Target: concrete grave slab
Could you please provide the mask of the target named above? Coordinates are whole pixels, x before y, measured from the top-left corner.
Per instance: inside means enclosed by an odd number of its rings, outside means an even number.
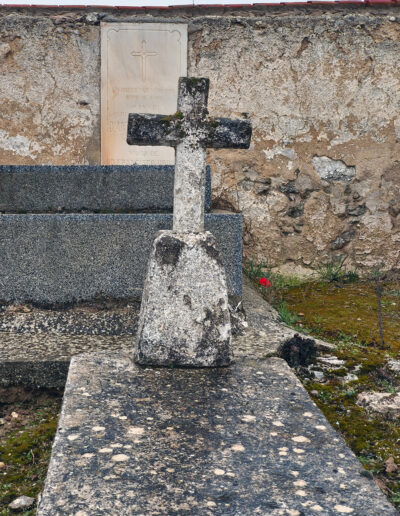
[[[185,369],[145,368],[135,365],[129,357],[120,353],[84,354],[72,360],[65,392],[63,407],[42,499],[38,508],[38,516],[54,516],[76,514],[100,515],[169,514],[218,515],[304,515],[319,514],[337,516],[348,513],[357,516],[394,515],[398,513],[372,481],[362,475],[362,466],[312,402],[299,381],[283,360],[272,357],[262,362],[242,361],[229,368],[189,370]]]
[[[166,214],[57,214],[9,215],[0,216],[0,300],[8,302],[29,302],[47,304],[76,302],[99,298],[114,298],[119,299],[140,298],[152,242],[156,233],[163,229],[170,229],[172,225],[172,215]],[[241,215],[214,213],[205,215],[206,228],[217,238],[226,272],[228,292],[234,295],[241,295]]]
[[[13,213],[35,212],[40,213],[64,211],[124,212],[156,211],[154,212],[173,211],[174,166],[103,166],[91,165],[69,166],[24,166],[0,165],[0,212]],[[205,210],[210,212],[211,200],[211,186],[210,167],[207,165],[205,183]]]
[[[97,308],[90,303],[87,307],[79,306],[53,310],[29,306],[5,306],[0,311],[0,386],[18,385],[41,387],[64,387],[71,357],[83,353],[105,351],[124,351],[131,354],[138,323],[139,307],[138,302]],[[281,321],[277,312],[266,302],[248,279],[244,276],[242,301],[247,327],[233,332],[232,343],[235,358],[263,359],[270,356],[279,356],[283,345],[298,334]],[[332,350],[332,345],[314,338],[317,349],[324,350]]]

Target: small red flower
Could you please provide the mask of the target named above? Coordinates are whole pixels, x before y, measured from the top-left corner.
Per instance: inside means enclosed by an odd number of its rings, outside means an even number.
[[[259,280],[259,285],[260,285],[267,288],[271,286],[271,282],[266,278],[265,277],[261,277]]]

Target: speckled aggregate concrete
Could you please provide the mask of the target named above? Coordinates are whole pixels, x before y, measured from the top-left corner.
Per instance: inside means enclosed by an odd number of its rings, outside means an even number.
[[[38,305],[66,304],[103,299],[113,299],[128,300],[133,298],[140,299],[143,287],[151,245],[157,232],[163,229],[171,229],[173,215],[160,213],[107,214],[68,214],[3,214],[0,218],[0,301],[16,303],[32,302]],[[205,215],[205,228],[213,233],[218,242],[227,277],[228,293],[241,296],[242,216],[238,213],[210,213]]]
[[[132,165],[128,166],[72,165],[59,166],[55,165],[0,165],[0,211],[8,213],[38,213],[64,211],[136,212],[141,211],[172,211],[173,200],[174,166],[160,166]],[[207,165],[205,181],[205,209],[209,212],[211,203],[211,169]]]
[[[5,307],[0,311],[0,385],[4,386],[21,384],[30,387],[64,388],[66,378],[71,357],[80,353],[100,351],[133,350],[137,328],[139,307],[138,302],[124,305],[112,306],[107,309],[90,306],[82,306],[61,310],[45,310],[29,306]]]
[[[64,309],[43,309],[27,305],[15,306],[4,306],[0,308],[0,332],[35,335],[39,334],[76,336],[81,335],[134,335],[137,330],[140,303],[138,302],[116,303],[105,306],[77,306]]]
[[[296,377],[282,359],[270,358],[264,361],[241,360],[229,368],[191,370],[146,368],[134,364],[128,356],[120,352],[81,355],[72,359],[60,422],[38,516],[73,515],[77,516],[124,515],[286,515],[294,516],[351,514],[357,516],[393,515],[398,514],[372,481],[361,474],[362,466],[312,402]]]

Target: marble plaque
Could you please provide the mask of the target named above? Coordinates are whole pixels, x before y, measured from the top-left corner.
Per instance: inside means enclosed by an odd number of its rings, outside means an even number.
[[[129,113],[149,113],[172,114],[176,111],[178,78],[187,74],[187,28],[186,24],[152,23],[101,23],[101,162],[105,165],[128,165],[132,164],[163,165],[174,164],[174,149],[169,147],[140,146],[131,146],[126,143],[128,116]]]

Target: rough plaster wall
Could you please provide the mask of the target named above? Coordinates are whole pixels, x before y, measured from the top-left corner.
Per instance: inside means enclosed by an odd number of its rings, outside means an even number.
[[[0,16],[0,103],[1,107],[0,126],[0,163],[5,164],[77,164],[98,162],[100,139],[99,133],[100,85],[100,51],[99,28],[87,24],[82,16],[74,14],[59,15],[56,10],[53,15],[34,16],[27,11],[23,14],[8,12]]]
[[[339,253],[349,255],[348,263],[369,268],[382,261],[393,266],[400,248],[400,19],[397,8],[353,9],[280,8],[273,12],[267,8],[233,14],[214,11],[208,17],[192,11],[173,11],[174,16],[186,16],[189,23],[189,74],[211,77],[210,113],[221,116],[239,116],[246,112],[255,126],[251,151],[211,151],[209,159],[213,174],[214,206],[243,212],[245,223],[244,239],[246,256],[276,264],[291,264],[310,267]],[[0,121],[0,163],[95,163],[99,161],[99,88],[100,74],[98,17],[81,11],[59,14],[55,11],[46,15],[7,11],[0,15],[0,91],[2,110]]]
[[[363,10],[318,16],[291,15],[242,20],[217,19],[204,21],[202,29],[192,34],[190,49],[190,74],[209,75],[211,82],[210,111],[227,116],[237,116],[244,112],[252,119],[254,130],[253,144],[250,152],[217,151],[210,155],[215,203],[243,212],[246,230],[244,237],[246,256],[276,264],[291,262],[304,266],[312,266],[337,254],[347,254],[349,263],[370,268],[383,260],[389,266],[395,263],[400,247],[400,17],[370,14]]]

